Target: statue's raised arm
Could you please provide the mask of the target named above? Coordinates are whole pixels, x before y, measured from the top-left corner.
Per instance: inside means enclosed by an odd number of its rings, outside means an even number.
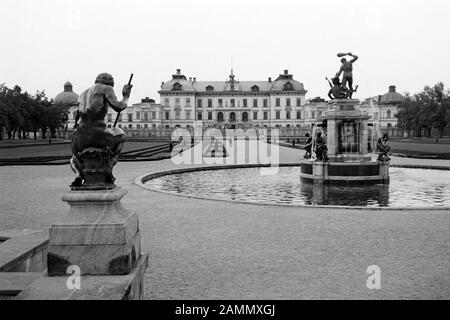
[[[353,58],[354,59],[350,60],[350,63],[353,63],[357,61],[358,60],[358,56],[356,55],[351,54],[353,53],[349,53],[347,54]]]

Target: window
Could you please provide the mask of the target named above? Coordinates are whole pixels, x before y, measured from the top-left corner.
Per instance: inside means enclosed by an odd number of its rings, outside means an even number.
[[[170,119],[170,114],[167,110],[165,113],[165,119],[168,120]]]
[[[314,111],[311,112],[312,116],[310,116],[314,119],[316,116],[316,112]]]
[[[286,91],[292,91],[294,89],[292,84],[289,82],[288,82],[284,85],[283,90]]]
[[[246,108],[247,108],[247,99],[243,99],[243,107]]]
[[[390,119],[392,115],[392,114],[391,110],[387,110],[386,115],[387,118]]]
[[[202,120],[202,112],[198,112],[197,115],[197,120]]]
[[[132,124],[129,124],[128,127],[130,129],[132,129]]]
[[[73,113],[73,119],[77,118],[76,117],[77,112],[75,110]]]
[[[286,111],[286,119],[288,119],[288,121],[291,117],[291,112],[290,111]]]
[[[191,120],[191,112],[189,111],[185,111],[186,115],[186,119],[189,120]]]
[[[301,106],[301,98],[297,98],[296,101],[296,106],[299,107]]]
[[[280,98],[276,98],[276,105],[278,108],[281,104]]]
[[[213,113],[212,112],[208,112],[208,120],[213,120]]]
[[[180,98],[176,98],[175,101],[175,106],[180,106]]]
[[[258,112],[253,112],[253,120],[258,120]]]
[[[286,98],[286,106],[290,107],[291,105],[291,99],[290,98]]]
[[[145,112],[143,113],[144,117],[144,121],[148,121],[149,119],[149,112]]]
[[[169,98],[165,98],[165,106],[169,106],[170,104],[170,99]]]
[[[122,122],[122,114],[119,114],[118,121],[121,122]]]
[[[140,120],[141,112],[136,112],[136,119],[139,120]]]
[[[156,119],[157,117],[156,116],[156,112],[154,111],[153,110],[151,114],[152,118],[152,119]]]
[[[140,123],[139,125],[138,123],[136,127],[138,128],[136,129],[138,129],[142,128],[141,127]]]
[[[268,120],[268,113],[266,110],[263,114],[263,118],[264,120]]]
[[[224,106],[223,105],[223,99],[218,99],[219,108],[220,107]]]
[[[191,99],[190,98],[186,98],[186,106],[188,106],[189,107],[191,103]]]
[[[132,114],[128,114],[128,122],[132,122],[133,121],[132,116]]]
[[[276,111],[276,120],[279,120],[280,118],[280,111]]]
[[[234,109],[235,105],[235,99],[231,99],[231,107],[233,107]]]
[[[175,118],[176,120],[180,120],[180,111],[175,111]]]
[[[263,107],[266,107],[264,108],[268,107],[268,99],[264,99],[263,102]]]
[[[213,100],[212,99],[208,99],[208,108],[212,108],[213,104]]]
[[[177,82],[177,83],[174,84],[172,88],[172,90],[177,91],[182,90],[182,86],[181,84]]]
[[[202,108],[203,107],[202,104],[202,99],[198,99],[197,102],[197,106],[198,108]]]
[[[257,108],[258,106],[258,100],[257,99],[253,99],[253,107]]]
[[[206,91],[214,91],[214,87],[209,85],[209,86],[206,87]]]
[[[301,119],[301,111],[297,111],[297,119]]]
[[[242,120],[243,122],[247,122],[249,119],[248,113],[247,112],[243,112],[242,116]]]
[[[252,86],[251,90],[254,92],[258,92],[259,91],[259,87],[255,85],[256,86]]]
[[[112,121],[112,114],[109,113],[107,116],[107,121],[110,122]]]
[[[217,121],[219,122],[223,122],[224,120],[224,116],[222,112],[218,112],[217,117]]]
[[[148,129],[148,124],[144,124],[144,128],[147,129]]]

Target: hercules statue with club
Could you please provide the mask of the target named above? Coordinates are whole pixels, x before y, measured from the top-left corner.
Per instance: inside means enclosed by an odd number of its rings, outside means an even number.
[[[131,83],[132,75],[128,84],[124,86],[122,91],[123,97],[122,101],[118,101],[113,89],[114,85],[114,79],[110,74],[104,73],[98,76],[95,82],[95,85],[82,93],[79,99],[79,109],[78,116],[80,119],[80,125],[76,124],[76,128],[72,140],[72,152],[71,167],[77,176],[71,185],[72,190],[110,190],[116,187],[114,183],[115,179],[112,173],[112,169],[116,165],[124,143],[125,134],[122,129],[116,128],[117,120],[112,129],[106,127],[105,118],[109,107],[120,114],[126,108],[132,87]]]
[[[326,78],[331,88],[328,95],[331,99],[351,99],[354,92],[357,92],[358,86],[353,90],[353,63],[357,61],[358,56],[354,55],[351,53],[338,53],[337,56],[341,58],[341,62],[342,64],[340,69],[332,79],[331,83],[328,78]],[[349,62],[343,57],[348,56],[346,55],[353,57]],[[343,74],[342,81],[340,81],[341,74]]]

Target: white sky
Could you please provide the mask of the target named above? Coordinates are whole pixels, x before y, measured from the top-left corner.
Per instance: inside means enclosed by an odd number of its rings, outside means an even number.
[[[450,2],[446,0],[406,1],[316,0],[312,1],[264,0],[177,0],[155,1],[133,0],[2,0],[2,16],[0,23],[2,38],[0,52],[0,82],[11,86],[18,84],[31,93],[43,88],[51,98],[62,90],[64,82],[70,80],[74,86],[74,91],[78,93],[92,85],[98,73],[109,72],[115,77],[118,96],[132,71],[135,75],[131,102],[137,102],[146,95],[159,101],[158,91],[161,82],[169,80],[178,67],[187,76],[195,76],[199,80],[226,80],[232,65],[238,80],[266,80],[269,76],[274,78],[286,68],[308,89],[307,98],[326,95],[328,88],[325,77],[335,75],[340,63],[335,53],[351,51],[361,58],[355,65],[354,79],[361,86],[356,97],[361,99],[387,92],[389,85],[395,84],[399,92],[416,92],[441,80],[450,87]]]

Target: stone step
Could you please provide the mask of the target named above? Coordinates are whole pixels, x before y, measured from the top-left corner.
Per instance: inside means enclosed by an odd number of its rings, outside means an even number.
[[[38,273],[14,272],[0,272],[0,296],[15,296],[31,286],[31,284],[42,275]]]

